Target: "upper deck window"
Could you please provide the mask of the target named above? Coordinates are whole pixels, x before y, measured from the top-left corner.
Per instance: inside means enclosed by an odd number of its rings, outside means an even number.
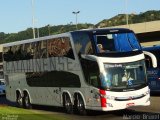
[[[77,54],[81,53],[82,54],[93,54],[93,49],[92,45],[91,40],[88,34],[83,32],[74,32],[76,33],[72,33],[73,40],[75,45],[75,47]]]
[[[51,57],[67,57],[73,59],[75,59],[69,37],[57,37],[59,38],[55,38],[43,40],[40,41],[30,42],[22,44],[15,45],[6,47],[4,47],[3,53],[4,61],[15,61],[24,60],[35,59],[39,59]]]
[[[70,38],[68,37],[61,37],[57,38],[49,39],[48,42],[47,47],[48,45],[47,49],[48,47],[48,56],[51,57],[67,57],[73,59],[75,59],[73,52],[72,46],[71,45]]]
[[[97,46],[97,53],[106,52],[127,52],[131,51],[140,50],[141,48],[138,42],[138,41],[135,36],[134,33],[130,32],[131,33],[112,33],[100,34],[96,35],[96,34],[92,37],[94,37],[94,41]]]

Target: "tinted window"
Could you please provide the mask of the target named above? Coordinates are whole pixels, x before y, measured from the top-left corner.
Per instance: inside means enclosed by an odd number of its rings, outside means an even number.
[[[48,40],[34,42],[23,44],[7,47],[4,48],[4,60],[7,61],[14,61],[23,60],[34,59],[47,58],[48,56],[51,57],[67,57],[73,59],[75,59],[69,38],[67,37],[59,37],[61,38],[56,38]],[[47,51],[48,49],[48,53]]]
[[[27,75],[27,83],[29,86],[36,87],[79,87],[81,86],[79,76],[75,74],[69,72],[59,71],[53,71],[51,72],[41,72],[33,73],[29,73],[25,74]]]
[[[34,60],[35,59],[46,58],[47,56],[47,41],[37,41],[39,42],[35,42],[31,43],[31,51],[33,55]]]
[[[15,61],[22,60],[35,59],[46,58],[47,56],[47,41],[36,41],[38,42],[34,42],[23,44],[17,45],[9,47],[5,47],[4,50],[4,60],[7,61]]]
[[[20,60],[24,60],[25,58],[24,53],[23,55],[24,51],[23,46],[25,45],[22,44],[20,45],[12,46],[14,55],[14,59],[12,60],[16,61]]]
[[[86,82],[91,85],[96,87],[100,87],[100,80],[99,76],[100,74],[98,64],[97,62],[83,59],[81,59],[81,63],[82,67]]]
[[[2,53],[0,51],[0,62],[4,61],[3,60],[2,57]]]
[[[80,32],[74,32],[76,33],[72,33],[73,39],[75,46],[76,51],[79,55],[79,53],[86,54],[93,54],[93,48],[91,42],[91,41],[88,34]]]
[[[12,47],[6,47],[2,50],[4,51],[3,56],[5,61],[12,61],[14,56],[14,53]]]
[[[0,79],[4,79],[4,75],[2,71],[0,71]],[[2,69],[1,68],[1,70],[2,70]]]
[[[48,40],[48,45],[47,43],[48,49],[48,53],[49,57],[67,57],[73,59],[75,59],[71,45],[70,41],[68,37],[59,37],[61,38],[56,38]]]
[[[23,53],[25,57],[25,60],[32,59],[33,59],[33,51],[31,47],[31,43],[27,43],[25,44],[24,45],[24,53]]]
[[[5,83],[1,81],[0,80],[0,85],[5,85]]]
[[[118,33],[110,33],[102,34],[94,35],[93,38],[94,36],[94,41],[97,46],[97,51],[98,53],[105,52],[126,52],[138,50],[141,50],[141,47],[139,43],[134,34],[135,33],[120,33],[116,32]]]

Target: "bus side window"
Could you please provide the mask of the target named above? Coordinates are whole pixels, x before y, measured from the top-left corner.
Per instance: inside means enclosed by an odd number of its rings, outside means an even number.
[[[24,45],[24,52],[25,60],[32,59],[33,59],[33,52],[31,48],[31,43],[27,43],[25,44]]]
[[[36,59],[39,59],[40,58],[41,50],[40,52],[41,46],[41,41],[37,41],[39,42],[34,42],[32,48],[33,46],[34,52],[34,57],[32,58]]]
[[[96,87],[100,86],[99,85],[98,81],[98,77],[96,73],[94,74],[95,73],[91,73],[90,75],[89,73],[90,84]]]
[[[40,52],[41,52],[40,58],[46,58],[47,56],[47,41],[45,40],[46,41],[41,41],[41,48]]]
[[[90,85],[91,85],[95,87],[99,87],[100,85],[100,80],[99,76],[100,74],[98,64],[97,62],[84,59],[81,59],[81,62],[84,75],[86,82]]]
[[[88,61],[88,65],[89,75],[89,81],[90,79],[89,83],[93,86],[98,87],[100,86],[100,82],[99,75],[100,74],[99,70],[98,63],[94,61]]]
[[[107,38],[107,36],[97,36],[97,45],[100,44],[102,45],[103,50],[110,51],[114,51],[115,50],[114,41],[115,40]]]
[[[16,61],[20,60],[24,60],[24,50],[23,49],[24,45],[22,44],[15,46],[16,48],[15,47],[14,60]]]
[[[3,52],[4,56],[3,54],[4,58],[4,61],[9,61],[13,60],[13,54],[12,47],[5,47],[4,50],[4,54]]]
[[[77,32],[72,34],[73,40],[75,47],[75,51],[76,49],[77,54],[93,54],[94,53],[93,49],[94,50],[92,45],[91,40],[87,34],[85,33]]]
[[[69,37],[59,37],[61,38],[56,38],[48,40],[47,47],[48,45],[48,56],[51,57],[67,57],[73,59],[75,59],[73,52],[73,51],[70,41]]]

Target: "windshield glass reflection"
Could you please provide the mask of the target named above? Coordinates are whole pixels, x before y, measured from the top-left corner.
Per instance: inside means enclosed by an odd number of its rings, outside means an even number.
[[[102,84],[103,88],[116,89],[125,89],[137,87],[141,85],[147,84],[146,83],[146,79],[144,71],[145,71],[144,61],[141,61],[137,62],[130,63],[118,64],[104,64],[105,69],[106,73],[103,79],[102,80]]]

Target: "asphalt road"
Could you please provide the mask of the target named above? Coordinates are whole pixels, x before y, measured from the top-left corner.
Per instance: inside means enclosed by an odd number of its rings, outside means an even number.
[[[54,114],[62,116],[71,120],[156,120],[160,119],[160,95],[158,94],[151,96],[151,105],[146,107],[136,107],[130,108],[126,110],[113,111],[109,112],[103,112],[91,111],[85,116],[81,116],[73,114],[67,114],[61,109],[63,108],[57,108],[45,106],[33,106],[33,111],[41,111],[43,113],[50,114]],[[6,100],[5,96],[0,96],[0,108],[1,106],[5,107],[5,105],[16,106],[15,103],[10,102],[7,100]]]

